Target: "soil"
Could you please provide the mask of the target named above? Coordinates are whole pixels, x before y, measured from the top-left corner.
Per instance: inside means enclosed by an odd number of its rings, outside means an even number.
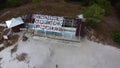
[[[16,44],[12,50],[11,48],[11,54],[12,54],[17,51],[18,44],[17,46]]]
[[[16,59],[19,61],[25,61],[27,56],[27,54],[25,53],[21,53],[23,54],[17,55]]]
[[[11,35],[9,39],[12,43],[11,44],[11,45],[15,44],[18,40],[19,39],[19,35]]]
[[[11,8],[7,8],[3,10],[0,11],[0,22],[2,22],[10,19],[14,17],[17,17],[28,14],[41,13],[39,14],[53,15],[62,16],[77,17],[77,15],[81,13],[82,6],[80,4],[63,2],[53,2],[41,1],[41,2],[36,4],[30,3],[23,5],[19,7]]]
[[[88,38],[99,43],[107,44],[115,47],[120,48],[120,45],[116,43],[112,40],[112,32],[115,30],[120,30],[120,19],[118,17],[116,9],[115,11],[114,9],[111,13],[111,15],[105,17],[103,21],[97,25],[97,28],[93,30],[87,32],[87,34]],[[93,39],[91,39],[91,35],[92,36],[96,37]]]
[[[0,47],[0,51],[4,50],[5,47]]]
[[[0,58],[0,68],[2,68],[1,65],[2,64],[1,61],[3,58]]]
[[[1,43],[5,44],[3,45],[5,46],[0,47],[0,51],[1,51],[10,46],[11,46],[17,42],[19,38],[19,35],[14,35],[12,36],[11,36],[9,40],[5,40],[3,39]],[[19,45],[15,45],[13,49],[11,49],[11,54],[17,51],[17,46]]]

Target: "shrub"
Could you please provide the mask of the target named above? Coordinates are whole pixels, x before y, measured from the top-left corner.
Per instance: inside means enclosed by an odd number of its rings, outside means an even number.
[[[84,2],[82,3],[88,6],[95,4],[96,4],[105,9],[106,13],[106,15],[110,14],[110,13],[112,6],[110,1],[108,0],[81,0]]]
[[[106,13],[106,15],[110,14],[110,13],[112,6],[110,1],[106,0],[96,0],[98,5],[105,9]]]
[[[113,31],[112,35],[113,41],[114,41],[120,44],[120,31]]]
[[[83,13],[86,19],[87,25],[87,26],[91,28],[95,28],[97,23],[101,22],[104,17],[105,14],[105,10],[100,7],[99,5],[95,4],[85,9],[85,11]]]

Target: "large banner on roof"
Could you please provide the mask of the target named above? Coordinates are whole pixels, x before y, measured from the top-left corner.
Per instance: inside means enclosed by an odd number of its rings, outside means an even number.
[[[35,23],[34,21],[35,27],[37,29],[49,31],[58,32],[62,31],[61,30],[62,25],[64,18],[63,17],[55,16],[46,15],[34,14],[33,18],[35,19]]]

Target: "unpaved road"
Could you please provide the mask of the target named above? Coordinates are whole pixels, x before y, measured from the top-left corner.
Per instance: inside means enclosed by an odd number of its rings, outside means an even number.
[[[0,60],[1,68],[120,68],[120,49],[118,49],[113,47],[107,46],[109,45],[104,45],[93,42],[86,39],[80,41],[82,42],[79,43],[66,41],[58,40],[51,39],[42,37],[33,37],[35,38],[30,37],[26,42],[21,42],[23,41],[19,40],[18,45],[17,51],[11,55],[10,49],[14,47],[12,46],[7,48],[0,52],[0,58],[2,58],[1,62]],[[27,55],[28,56],[24,58],[27,59],[23,61],[19,61],[16,59],[17,55],[19,55],[23,53],[26,53]]]
[[[46,43],[50,44],[47,46],[50,48],[51,54],[44,63],[43,66],[43,68],[56,68],[56,64],[58,65],[57,68],[120,68],[120,50],[116,48],[108,46],[109,45],[104,45],[93,42],[90,41],[86,39],[81,41],[81,43],[70,42],[66,42],[57,40],[50,40],[49,38],[47,42],[47,39],[45,43]]]

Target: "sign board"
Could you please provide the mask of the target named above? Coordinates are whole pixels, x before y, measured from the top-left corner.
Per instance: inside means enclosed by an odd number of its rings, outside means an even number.
[[[33,18],[35,19],[34,25],[35,23],[35,28],[38,29],[47,31],[60,32],[62,30],[61,26],[62,28],[62,24],[64,19],[63,17],[55,16],[46,15],[34,14]]]

